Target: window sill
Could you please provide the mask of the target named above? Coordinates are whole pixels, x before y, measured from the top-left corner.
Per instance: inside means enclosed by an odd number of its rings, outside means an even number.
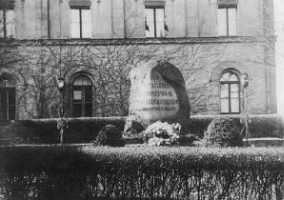
[[[230,115],[240,115],[242,113],[240,112],[236,113],[221,113],[219,114],[223,116]]]

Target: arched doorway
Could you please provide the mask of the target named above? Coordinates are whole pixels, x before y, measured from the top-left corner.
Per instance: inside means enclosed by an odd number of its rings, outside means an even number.
[[[0,76],[0,121],[2,121],[15,120],[16,104],[16,92],[15,83],[13,79],[8,75],[4,75]]]
[[[93,105],[92,104],[93,100],[92,89],[92,83],[90,79],[87,76],[83,75],[78,75],[74,80],[72,84],[72,116],[75,117],[91,117],[92,115],[92,109]]]

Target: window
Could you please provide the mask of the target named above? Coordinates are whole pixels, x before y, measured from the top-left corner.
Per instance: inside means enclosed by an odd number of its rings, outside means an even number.
[[[239,77],[235,72],[231,71],[227,71],[225,72],[224,72],[220,80],[220,89],[221,109],[221,113],[226,114],[236,114],[240,113],[240,81]]]
[[[146,4],[145,9],[145,21],[146,37],[164,37],[165,35],[165,29],[167,29],[167,27],[165,23],[165,10],[164,5],[156,6],[147,6]]]
[[[3,38],[14,38],[15,36],[15,11],[12,9],[4,8],[0,8],[0,37]]]
[[[15,84],[11,80],[4,76],[3,76],[1,77],[0,78],[0,120],[15,120],[15,93],[16,95]]]
[[[228,1],[220,0],[218,2],[218,35],[221,36],[232,36],[237,34],[236,26],[237,27],[236,23],[237,19],[237,2],[233,0]]]
[[[86,116],[91,117],[92,115],[92,84],[89,78],[85,76],[81,75],[75,79],[73,83],[72,97],[73,105],[73,117],[81,117]]]
[[[76,7],[71,9],[71,37],[74,38],[91,38],[92,33],[91,14],[91,10],[87,8]]]

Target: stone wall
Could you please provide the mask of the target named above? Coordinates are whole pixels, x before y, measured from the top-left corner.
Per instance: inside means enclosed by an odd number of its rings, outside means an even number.
[[[249,77],[248,98],[248,111],[252,114],[276,113],[276,106],[274,78],[268,78],[267,69],[273,69],[270,63],[265,60],[265,50],[267,45],[265,40],[256,40],[252,38],[245,38],[237,37],[228,39],[205,38],[196,40],[190,39],[170,39],[161,41],[153,40],[112,40],[94,41],[68,40],[61,42],[62,73],[67,84],[65,92],[65,109],[68,115],[71,116],[71,85],[77,73],[85,74],[93,81],[93,116],[113,116],[126,115],[128,111],[129,81],[128,72],[133,68],[150,60],[154,62],[166,61],[177,67],[183,75],[191,105],[192,114],[220,114],[219,80],[223,70],[230,68],[236,69],[241,73],[247,73]],[[12,74],[17,81],[17,119],[56,117],[60,100],[56,84],[56,79],[59,75],[59,64],[60,46],[57,41],[30,41],[9,43],[11,51],[7,53],[17,60],[0,68],[0,74],[5,73]],[[241,95],[243,101],[243,93]]]
[[[220,97],[219,79],[224,69],[231,68],[235,69],[241,73],[247,73],[249,77],[248,100],[248,111],[253,114],[276,113],[275,74],[275,63],[273,15],[273,0],[238,0],[237,19],[237,37],[217,37],[217,0],[165,0],[166,22],[168,28],[165,39],[145,39],[144,0],[91,0],[92,20],[92,38],[80,40],[70,39],[70,11],[69,0],[15,0],[16,22],[16,40],[0,41],[0,74],[7,73],[15,77],[17,84],[17,119],[56,117],[60,99],[56,85],[56,79],[59,75],[59,49],[62,48],[62,71],[67,85],[64,96],[66,114],[71,115],[71,84],[77,73],[84,74],[92,80],[93,86],[93,116],[109,116],[126,115],[128,111],[129,81],[128,74],[131,69],[150,60],[154,62],[166,61],[177,67],[182,73],[186,82],[186,86],[191,105],[192,114],[220,114]],[[245,98],[241,92],[241,102]]]

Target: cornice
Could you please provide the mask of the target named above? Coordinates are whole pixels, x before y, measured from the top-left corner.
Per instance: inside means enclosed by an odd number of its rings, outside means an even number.
[[[66,46],[96,46],[117,45],[164,45],[173,44],[177,45],[192,44],[207,44],[238,43],[259,43],[269,41],[275,42],[275,36],[265,36],[267,37],[261,36],[256,37],[254,36],[233,36],[231,37],[197,37],[175,38],[131,38],[123,39],[125,38],[113,39],[9,39],[5,40],[5,39],[0,40],[0,47],[22,46],[61,46],[59,45]]]

